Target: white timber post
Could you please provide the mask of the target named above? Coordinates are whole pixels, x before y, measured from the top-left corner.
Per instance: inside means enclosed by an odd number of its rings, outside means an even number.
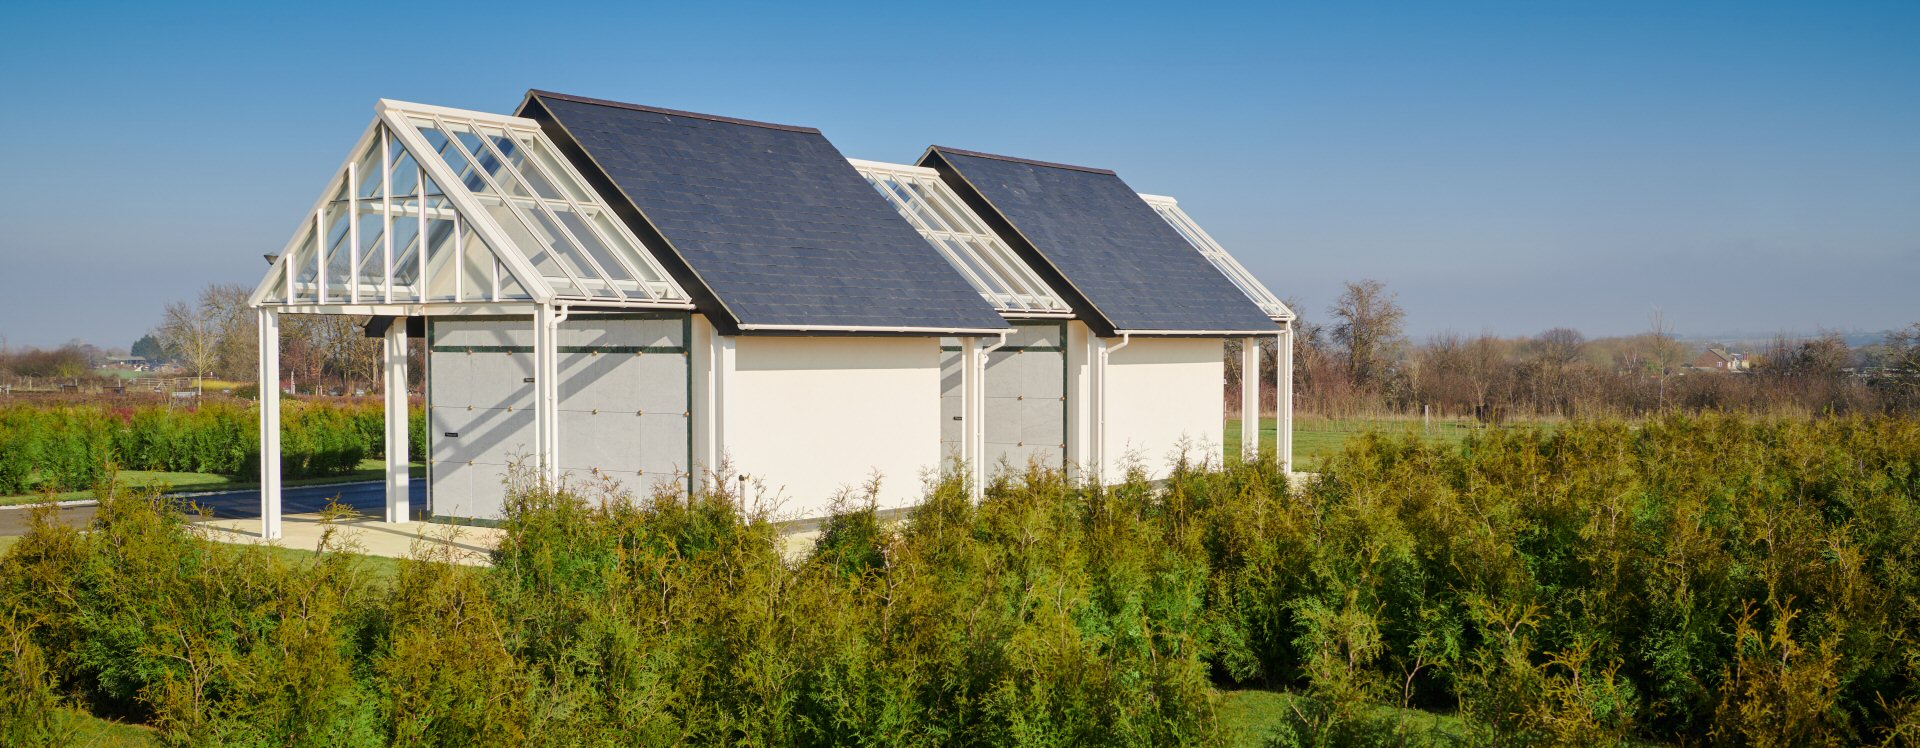
[[[983,456],[984,409],[981,405],[982,383],[984,368],[980,337],[960,337],[962,381],[961,386],[961,461],[970,497],[977,502],[982,498]]]
[[[410,437],[407,387],[408,383],[407,361],[408,353],[407,318],[398,316],[389,327],[383,341],[385,399],[386,521],[390,523],[405,523],[410,521],[409,491]]]
[[[1252,460],[1258,457],[1260,444],[1261,339],[1256,337],[1243,338],[1240,364],[1241,404],[1240,412],[1241,426],[1241,455],[1243,459]]]
[[[1292,322],[1288,322],[1277,338],[1276,365],[1276,398],[1277,426],[1276,437],[1277,459],[1283,472],[1289,474],[1293,471],[1293,422],[1294,418],[1293,385],[1293,337]]]
[[[277,313],[262,308],[259,313],[259,350],[260,466],[261,532],[264,539],[279,539],[282,535],[282,506],[279,367],[279,319]]]

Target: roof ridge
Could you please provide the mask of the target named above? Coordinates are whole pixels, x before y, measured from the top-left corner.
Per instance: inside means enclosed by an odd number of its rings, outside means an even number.
[[[573,95],[537,89],[529,89],[528,97],[543,97],[580,103],[626,109],[672,116],[688,117],[723,123],[749,126],[786,131],[816,134],[823,134],[815,128],[766,122],[622,102]]]
[[[1107,169],[1036,160],[997,154],[966,150],[944,146],[932,145],[929,149],[938,152],[992,159],[1043,167],[1065,169],[1113,176],[1117,176],[1117,172]]]

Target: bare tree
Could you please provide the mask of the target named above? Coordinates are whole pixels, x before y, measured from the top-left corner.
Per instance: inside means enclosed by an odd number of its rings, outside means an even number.
[[[203,289],[201,303],[213,318],[218,337],[213,369],[225,378],[237,380],[248,379],[256,375],[258,344],[257,336],[258,322],[255,311],[246,304],[251,291],[243,286],[231,284],[222,285],[216,284]]]
[[[207,305],[178,301],[167,305],[159,332],[166,345],[179,353],[182,358],[196,373],[196,385],[204,395],[204,377],[217,361],[220,336],[218,321]]]
[[[1357,282],[1348,282],[1344,293],[1328,311],[1335,320],[1331,337],[1345,352],[1347,373],[1355,385],[1364,387],[1376,385],[1384,381],[1405,341],[1402,334],[1405,312],[1397,303],[1396,296],[1388,291],[1380,281],[1368,279]]]
[[[1584,353],[1586,340],[1583,334],[1571,328],[1560,327],[1547,330],[1535,338],[1536,355],[1543,361],[1562,366],[1570,365],[1579,360]]]

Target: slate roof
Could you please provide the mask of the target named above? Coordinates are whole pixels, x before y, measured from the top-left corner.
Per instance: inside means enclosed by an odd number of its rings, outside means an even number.
[[[1114,171],[1029,160],[934,146],[922,157],[920,165],[940,170],[951,186],[983,212],[991,212],[1013,236],[1004,237],[1037,265],[1043,263],[1070,288],[1076,308],[1099,333],[1117,330],[1176,332],[1269,332],[1278,325],[1151,208]]]
[[[1008,323],[857,172],[820,131],[535,91],[530,91],[520,115],[541,121],[550,135],[604,191],[616,191],[632,203],[629,221],[661,258],[724,333],[770,331],[767,326],[883,330],[906,328],[940,331],[1005,329]]]

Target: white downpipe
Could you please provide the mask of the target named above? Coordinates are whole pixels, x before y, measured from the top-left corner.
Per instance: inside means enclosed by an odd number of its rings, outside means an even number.
[[[279,319],[277,313],[262,308],[258,320],[260,439],[261,530],[263,539],[272,540],[282,537],[282,509],[279,362]]]
[[[1110,435],[1108,431],[1109,368],[1111,354],[1130,345],[1132,333],[1123,331],[1121,342],[1117,345],[1102,343],[1095,373],[1096,404],[1094,412],[1095,422],[1093,426],[1095,447],[1096,479],[1103,484],[1110,482],[1109,468]]]
[[[407,335],[405,318],[395,318],[383,339],[385,399],[386,521],[390,523],[405,523],[410,521],[409,481],[410,449],[407,389]]]
[[[536,462],[542,478],[550,485],[558,481],[557,418],[556,376],[557,336],[556,310],[551,304],[539,304],[535,310],[534,381],[535,387],[534,395],[536,426]]]

